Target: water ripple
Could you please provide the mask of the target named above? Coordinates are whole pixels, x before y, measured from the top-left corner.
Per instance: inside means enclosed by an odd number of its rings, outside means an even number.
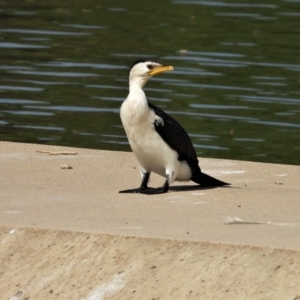
[[[0,98],[0,103],[5,104],[11,104],[15,105],[18,104],[22,105],[27,104],[47,104],[50,102],[44,101],[31,100],[19,99],[4,98]]]
[[[0,29],[0,32],[14,33],[23,34],[45,35],[53,35],[72,36],[83,36],[90,35],[90,33],[76,32],[68,32],[58,31],[42,30],[24,29],[16,29],[12,28],[10,29]]]
[[[239,67],[245,67],[247,64],[245,62],[241,62],[232,60],[218,59],[210,57],[196,56],[166,56],[165,59],[171,60],[190,61],[194,61],[199,63],[197,64],[208,66],[214,66]]]
[[[252,121],[258,120],[256,119],[258,118],[240,116],[232,115],[213,114],[207,113],[186,112],[173,111],[169,111],[170,114],[176,115],[183,115],[194,116],[207,117],[212,118],[226,120],[224,119],[233,120]]]
[[[290,98],[282,97],[278,97],[260,96],[240,95],[230,95],[233,97],[240,97],[242,101],[259,102],[274,102],[286,104],[300,104],[300,99]]]
[[[258,89],[252,88],[245,88],[236,86],[229,86],[219,85],[207,84],[189,83],[176,83],[178,84],[172,83],[166,83],[164,84],[174,85],[178,85],[188,87],[200,88],[215,89],[233,90],[242,91],[258,91]]]
[[[100,99],[104,101],[115,101],[120,102],[124,101],[124,98],[122,97],[107,97],[99,96],[95,96],[91,98],[96,99]]]
[[[106,89],[127,89],[128,91],[128,88],[116,86],[106,85],[94,85],[88,84],[84,86],[90,88]]]
[[[74,24],[60,24],[60,26],[65,27],[69,27],[79,29],[106,29],[110,27],[105,26],[90,25]]]
[[[45,81],[29,80],[19,80],[22,82],[27,82],[39,85],[77,85],[80,83],[76,82],[65,82],[49,81]]]
[[[217,1],[210,1],[190,0],[184,0],[186,1],[180,0],[176,0],[172,2],[175,4],[180,4],[199,5],[210,6],[229,7],[248,8],[270,8],[275,9],[279,7],[277,5],[269,4],[245,3],[232,3]]]
[[[44,130],[49,131],[47,130],[56,131],[65,131],[65,128],[61,127],[44,126],[40,126],[24,125],[13,125],[12,127],[16,128],[29,129],[40,130]]]
[[[106,64],[88,63],[71,62],[67,62],[59,61],[61,62],[52,61],[47,63],[43,63],[35,64],[41,66],[60,67],[64,67],[68,68],[73,67],[84,67],[96,69],[127,69],[126,67],[118,65]]]
[[[300,128],[300,124],[290,123],[284,122],[280,122],[270,121],[248,120],[250,121],[246,121],[253,124],[266,125],[282,127],[287,127]]]
[[[194,108],[209,109],[236,109],[241,110],[239,109],[254,110],[264,110],[266,109],[252,108],[254,107],[243,106],[225,105],[221,105],[203,104],[190,104],[189,106]]]
[[[41,71],[25,71],[19,70],[21,71],[9,71],[9,73],[18,74],[30,75],[41,76],[46,76],[65,77],[98,77],[102,75],[97,74],[88,73],[72,72],[59,72]]]
[[[0,48],[9,49],[43,49],[50,48],[49,46],[35,45],[29,44],[25,44],[9,42],[0,42]]]
[[[30,67],[21,66],[5,65],[0,65],[0,69],[9,70],[18,70],[22,69],[27,70],[31,70],[34,68]]]
[[[177,51],[180,53],[186,53],[190,55],[204,56],[221,57],[225,57],[229,58],[230,57],[241,58],[247,56],[243,54],[232,53],[222,52],[209,52],[197,51],[193,51],[187,50],[189,51]]]
[[[216,146],[210,145],[197,144],[193,144],[196,149],[198,148],[201,149],[219,150],[229,150],[229,148],[225,147]]]
[[[239,67],[251,66],[272,67],[278,67],[280,68],[293,70],[300,71],[300,65],[295,64],[277,63],[261,62],[245,61],[227,60],[221,59],[217,59],[210,57],[197,56],[193,55],[189,56],[190,55],[187,55],[183,56],[167,56],[163,58],[166,59],[171,60],[190,61],[194,61],[200,63],[198,64],[203,64],[213,66],[218,66]],[[189,54],[189,51],[185,53]]]
[[[264,142],[267,140],[263,139],[259,139],[247,138],[234,138],[235,141],[239,141],[250,142]]]
[[[28,105],[30,106],[24,106],[24,108],[34,109],[53,110],[59,111],[74,112],[90,112],[94,113],[101,112],[110,112],[119,114],[120,110],[119,108],[104,108],[92,107],[72,106],[62,106],[64,105],[56,106],[34,106]]]
[[[13,115],[27,115],[31,116],[29,115],[36,116],[52,116],[55,114],[53,113],[44,112],[28,111],[24,111],[8,110],[4,110],[1,112],[7,113]]]
[[[31,87],[17,86],[12,86],[0,85],[0,90],[5,90],[22,91],[26,91],[39,92],[45,90],[42,88]]]

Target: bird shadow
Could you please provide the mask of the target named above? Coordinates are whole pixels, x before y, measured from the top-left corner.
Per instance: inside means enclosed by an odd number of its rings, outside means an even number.
[[[173,186],[169,187],[169,191],[173,191],[180,192],[187,191],[204,190],[209,190],[219,188],[236,188],[228,185],[224,186],[218,186],[208,187],[204,187],[200,185],[179,185],[177,186]]]

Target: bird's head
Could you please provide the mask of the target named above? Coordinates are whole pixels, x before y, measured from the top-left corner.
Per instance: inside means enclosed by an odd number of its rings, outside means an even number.
[[[130,85],[135,84],[137,84],[142,88],[150,77],[157,75],[163,72],[174,70],[175,69],[171,66],[164,66],[156,62],[149,60],[140,59],[133,63],[130,69],[129,76],[129,83]]]

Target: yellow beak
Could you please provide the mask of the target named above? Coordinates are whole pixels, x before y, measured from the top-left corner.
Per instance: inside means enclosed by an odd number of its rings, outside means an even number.
[[[157,75],[164,72],[169,71],[175,70],[174,69],[174,67],[172,66],[157,66],[159,67],[155,67],[147,73],[151,76]]]

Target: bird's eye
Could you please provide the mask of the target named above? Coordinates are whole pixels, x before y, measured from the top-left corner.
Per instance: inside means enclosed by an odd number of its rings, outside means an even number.
[[[147,67],[150,71],[151,70],[154,68],[152,65],[147,65]]]

